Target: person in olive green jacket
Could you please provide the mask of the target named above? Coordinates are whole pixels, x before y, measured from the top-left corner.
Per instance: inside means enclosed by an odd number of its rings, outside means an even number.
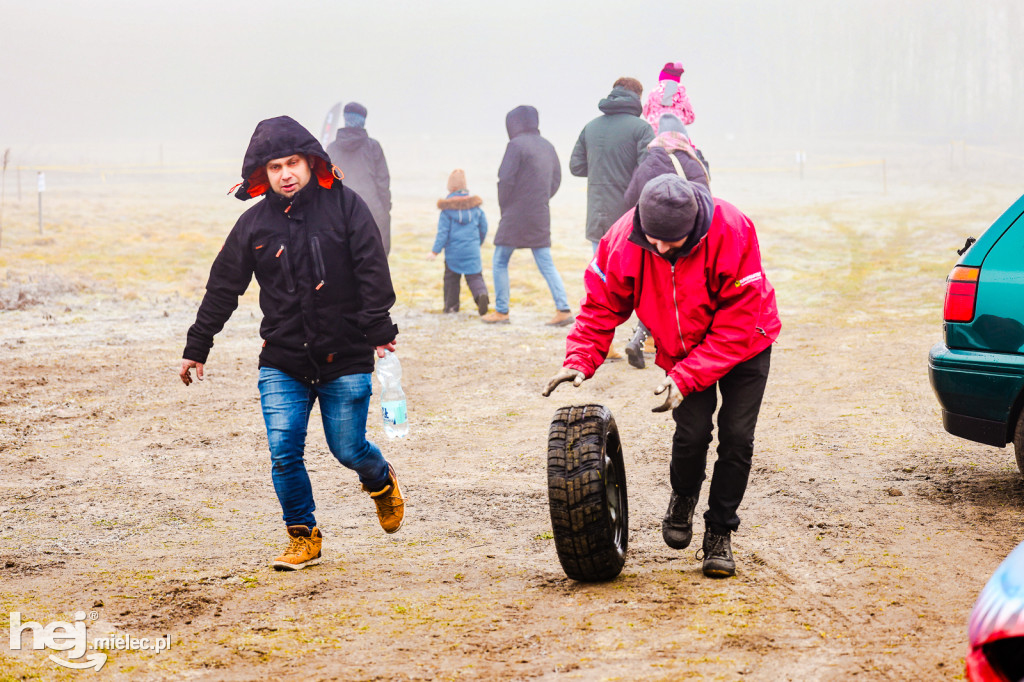
[[[623,77],[616,81],[610,94],[598,103],[603,115],[592,120],[583,128],[570,158],[570,172],[575,176],[588,177],[586,238],[592,242],[595,253],[599,242],[614,222],[630,208],[624,201],[624,195],[635,170],[647,153],[647,146],[654,138],[653,128],[640,116],[643,108],[640,98],[644,89],[637,79]]]

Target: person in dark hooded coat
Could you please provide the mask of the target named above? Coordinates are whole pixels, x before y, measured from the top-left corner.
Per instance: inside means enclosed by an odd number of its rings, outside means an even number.
[[[389,171],[381,146],[378,141],[368,136],[365,126],[367,111],[364,106],[356,102],[351,102],[345,105],[343,112],[345,126],[337,130],[336,139],[326,148],[332,162],[342,170],[345,184],[356,192],[367,204],[380,231],[386,253],[390,253],[391,196]]]
[[[386,532],[396,532],[402,523],[404,503],[394,469],[376,446],[365,437],[374,358],[394,349],[398,330],[388,314],[396,299],[380,234],[365,202],[335,177],[327,154],[314,136],[290,117],[283,116],[259,122],[245,155],[238,199],[264,197],[237,220],[212,266],[205,294],[187,338],[179,376],[186,387],[192,383],[191,368],[201,381],[214,336],[224,327],[254,276],[260,286],[261,336],[265,341],[259,358],[259,387],[272,464],[272,477],[290,539],[287,550],[273,562],[274,569],[293,570],[320,562],[322,536],[313,513],[315,506],[303,455],[310,409],[319,400],[327,445],[341,464],[356,471],[364,489],[376,503],[379,521]]]
[[[546,281],[555,303],[556,314],[547,324],[557,326],[569,325],[573,319],[562,280],[551,257],[550,214],[549,201],[559,188],[561,180],[560,163],[553,145],[539,134],[539,116],[535,107],[523,105],[506,114],[506,128],[510,139],[498,172],[498,197],[501,216],[494,240],[493,272],[495,291],[495,310],[481,318],[487,323],[508,323],[510,290],[508,264],[514,249],[530,247],[536,264]]]
[[[609,229],[629,208],[623,197],[634,171],[646,155],[648,145],[655,137],[650,125],[640,117],[643,108],[641,103],[642,85],[634,78],[621,78],[616,81],[610,94],[598,104],[602,115],[591,121],[583,128],[572,153],[569,166],[573,176],[588,177],[586,238],[591,241],[596,253],[597,243]]]

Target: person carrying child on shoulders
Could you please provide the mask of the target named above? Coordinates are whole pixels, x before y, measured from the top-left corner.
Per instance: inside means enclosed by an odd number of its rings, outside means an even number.
[[[486,315],[489,305],[489,294],[482,275],[481,245],[486,237],[488,226],[486,216],[481,208],[482,200],[479,196],[469,194],[464,171],[457,168],[450,174],[447,185],[449,194],[444,198],[438,200],[437,205],[441,211],[435,243],[428,258],[433,259],[443,250],[445,251],[445,270],[443,282],[444,313],[455,313],[459,311],[460,278],[464,276],[480,316]]]

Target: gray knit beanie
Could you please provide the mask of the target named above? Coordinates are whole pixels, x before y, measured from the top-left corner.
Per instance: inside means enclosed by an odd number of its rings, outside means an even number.
[[[664,174],[651,179],[644,187],[640,196],[638,208],[642,231],[652,238],[668,242],[674,242],[687,238],[693,233],[698,215],[698,206],[691,183],[683,177],[675,174]]]
[[[688,135],[686,127],[680,118],[675,113],[666,112],[661,115],[658,121],[658,133],[674,131]]]

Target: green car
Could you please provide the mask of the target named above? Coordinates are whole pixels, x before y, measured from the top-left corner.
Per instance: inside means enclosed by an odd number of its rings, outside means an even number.
[[[943,426],[949,433],[969,440],[1001,447],[1013,441],[1018,468],[1024,475],[1024,276],[1024,199],[1023,195],[975,241],[969,240],[948,278],[944,307],[944,341],[933,346],[929,354],[929,372],[931,384],[942,407]]]

